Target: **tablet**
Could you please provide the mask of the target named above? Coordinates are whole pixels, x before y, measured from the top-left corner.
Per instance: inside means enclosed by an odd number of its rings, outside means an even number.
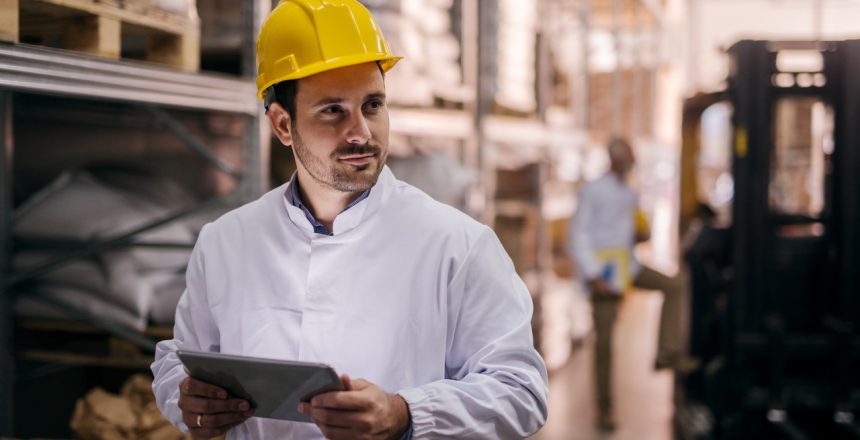
[[[269,359],[185,350],[175,351],[191,377],[223,388],[234,397],[248,400],[254,410],[254,416],[259,417],[305,422],[312,422],[308,417],[298,412],[298,403],[308,401],[316,394],[344,389],[341,380],[332,368],[324,364]]]

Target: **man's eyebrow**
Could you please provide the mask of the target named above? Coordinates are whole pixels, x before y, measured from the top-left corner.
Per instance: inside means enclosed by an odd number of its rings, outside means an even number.
[[[319,100],[313,104],[313,107],[318,107],[333,104],[337,104],[345,101],[345,98],[337,97],[327,97]],[[365,97],[365,101],[373,100],[375,99],[382,100],[386,100],[386,94],[383,92],[377,92],[369,94]]]
[[[320,100],[313,104],[313,107],[315,107],[343,102],[346,99],[339,97],[327,97]]]
[[[375,92],[377,93],[372,93],[367,95],[365,99],[365,101],[374,100],[374,99],[379,100],[385,100],[387,95],[383,92]]]

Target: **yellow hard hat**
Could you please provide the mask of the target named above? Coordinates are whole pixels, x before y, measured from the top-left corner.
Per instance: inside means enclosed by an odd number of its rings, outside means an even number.
[[[282,81],[302,78],[325,71],[361,63],[377,61],[384,72],[388,71],[402,58],[393,55],[379,27],[368,10],[356,0],[282,0],[263,23],[257,42],[258,75],[257,79],[258,97],[263,100],[265,91],[271,86]]]

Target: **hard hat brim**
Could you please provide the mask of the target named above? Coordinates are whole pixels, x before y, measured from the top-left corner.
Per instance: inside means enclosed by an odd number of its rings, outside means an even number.
[[[363,54],[354,56],[349,56],[331,59],[305,66],[300,70],[291,75],[287,75],[262,84],[258,84],[258,98],[262,103],[264,100],[264,93],[270,87],[280,82],[305,78],[323,72],[340,68],[372,62],[378,62],[383,72],[387,72],[404,57],[384,54],[373,55]]]

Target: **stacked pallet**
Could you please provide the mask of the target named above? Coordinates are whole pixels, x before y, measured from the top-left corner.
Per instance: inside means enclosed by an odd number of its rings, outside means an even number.
[[[187,71],[197,71],[199,67],[200,39],[200,24],[194,0],[0,0],[0,41],[21,42],[57,47],[91,54],[110,59],[124,58],[129,49],[123,43],[136,39],[145,41],[141,58],[147,61],[172,66]]]

